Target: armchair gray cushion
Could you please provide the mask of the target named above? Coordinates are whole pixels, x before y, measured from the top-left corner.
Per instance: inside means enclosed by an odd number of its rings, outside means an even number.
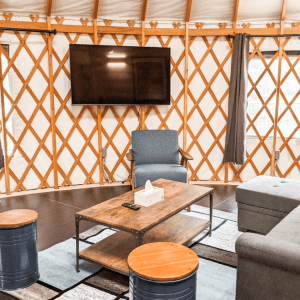
[[[132,148],[135,160],[135,165],[146,164],[179,164],[179,153],[178,136],[178,132],[174,130],[142,130],[138,131],[132,131]]]
[[[134,180],[134,187],[137,188],[144,185],[147,180],[154,181],[161,178],[187,183],[188,181],[188,173],[185,167],[181,166],[179,163],[179,155],[178,132],[174,130],[141,130],[141,131],[132,131],[132,149],[135,161]]]
[[[144,165],[137,165],[135,168],[134,181],[135,179],[135,187],[139,187],[145,185],[146,180],[154,181],[161,178],[175,181],[187,183],[188,179],[188,174],[187,169],[180,165],[170,164],[146,164]]]

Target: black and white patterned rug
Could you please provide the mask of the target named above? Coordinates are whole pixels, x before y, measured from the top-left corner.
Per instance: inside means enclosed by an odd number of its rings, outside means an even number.
[[[27,288],[11,292],[0,292],[0,300],[12,299],[29,300],[48,300],[52,299],[71,300],[90,300],[94,299],[107,300],[128,299],[128,291],[129,281],[127,276],[102,268],[98,271],[90,267],[86,268],[89,272],[80,275],[85,278],[76,280],[74,285],[74,277],[78,275],[74,272],[75,262],[75,257],[74,238],[43,251],[39,258],[40,265],[42,266],[44,257],[50,257],[54,255],[64,255],[66,251],[69,251],[66,258],[73,262],[70,267],[70,263],[66,260],[66,267],[63,269],[61,261],[59,266],[52,265],[51,270],[46,273],[41,274],[41,281]],[[235,271],[229,269],[236,268],[237,258],[234,247],[236,240],[241,233],[237,229],[237,217],[235,214],[214,210],[213,213],[213,235],[210,237],[207,229],[196,237],[187,245],[200,257],[199,261],[207,268],[213,268],[217,270],[224,270],[221,268],[229,268],[220,278],[225,276],[224,274],[231,274],[229,277],[231,284],[224,288],[225,290],[233,284]],[[81,244],[88,246],[116,233],[116,230],[111,229],[101,225],[97,225],[80,235]],[[209,219],[209,208],[192,205],[192,212],[185,211],[181,213],[204,219]],[[211,298],[210,291],[206,291],[208,299]],[[55,278],[55,274],[60,274],[61,278]],[[221,282],[214,282],[219,286],[223,286]],[[209,283],[199,283],[200,287]],[[229,293],[234,294],[234,287]],[[219,263],[225,267],[217,267]],[[5,299],[5,295],[11,297]]]

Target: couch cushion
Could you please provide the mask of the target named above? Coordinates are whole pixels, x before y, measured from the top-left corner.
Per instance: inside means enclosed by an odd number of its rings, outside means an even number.
[[[142,130],[138,131],[132,131],[132,148],[135,160],[135,165],[146,164],[179,164],[179,156],[178,133],[176,130]]]
[[[288,213],[279,211],[277,210],[273,210],[256,206],[246,204],[242,203],[237,203],[238,210],[240,211],[241,209],[244,210],[253,212],[261,214],[265,216],[266,215],[272,216],[275,217],[282,219],[286,216],[287,216]]]
[[[283,241],[300,245],[300,206],[298,206],[298,207],[291,211],[286,217],[281,220],[279,224],[274,227],[267,235],[269,237]]]
[[[154,181],[161,178],[181,182],[188,183],[188,174],[186,168],[180,165],[168,164],[146,164],[144,165],[138,165],[135,167],[134,180],[135,184],[135,188],[145,185],[147,180]]]
[[[236,190],[236,201],[240,203],[261,207],[288,213],[298,206],[300,203],[300,181],[267,176],[259,176],[239,186]]]

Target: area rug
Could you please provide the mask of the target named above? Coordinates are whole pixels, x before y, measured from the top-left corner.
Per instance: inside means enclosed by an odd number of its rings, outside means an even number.
[[[103,268],[101,270],[63,291],[39,281],[31,286],[27,288],[14,291],[0,291],[0,300],[10,300],[14,299],[27,300],[48,300],[52,299],[75,300],[80,300],[101,299],[105,300],[116,299],[129,299],[124,295],[128,292],[129,282],[129,277]],[[9,295],[9,298],[5,297]],[[12,295],[15,298],[11,298]]]
[[[40,281],[28,288],[8,293],[17,299],[24,300],[32,300],[39,299],[43,300],[56,299],[68,300],[113,299],[128,299],[128,277],[106,269],[104,268],[100,269],[97,265],[84,260],[80,260],[80,271],[78,274],[75,269],[75,239],[72,238],[64,242],[56,245],[39,253],[39,263],[41,276]],[[235,299],[236,267],[237,258],[234,247],[235,242],[237,238],[241,233],[237,231],[237,215],[216,210],[213,210],[213,233],[210,238],[208,228],[191,241],[188,246],[199,256],[199,265],[197,281],[197,299]],[[80,235],[80,251],[99,241],[104,239],[109,236],[115,234],[116,230],[105,227],[101,225],[97,225]],[[196,217],[209,220],[209,208],[193,205],[191,212],[183,211],[182,213]]]
[[[76,284],[101,269],[99,266],[93,263],[89,262],[85,260],[80,260],[80,271],[81,272],[77,273],[76,268],[76,241],[72,238],[71,238],[39,253],[39,261],[40,281],[55,287],[61,290],[64,290]],[[79,246],[80,251],[90,246],[89,244],[80,241]]]
[[[12,296],[16,299],[25,300],[46,300],[51,299],[59,294],[61,291],[57,290],[52,287],[47,287],[38,282],[30,286],[30,287],[14,291],[4,292]],[[6,294],[0,292],[0,300],[4,300],[7,299],[5,295]]]

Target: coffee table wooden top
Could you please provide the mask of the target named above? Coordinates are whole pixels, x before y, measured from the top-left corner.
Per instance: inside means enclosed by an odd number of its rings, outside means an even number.
[[[137,211],[122,206],[123,202],[134,203],[134,192],[143,189],[144,187],[139,188],[121,195],[82,211],[75,214],[89,220],[90,220],[124,230],[131,231],[131,230],[140,231],[147,230],[187,207],[206,195],[207,195],[214,189],[201,186],[193,185],[164,179],[160,179],[153,182],[153,186],[164,188],[164,200],[161,201],[148,207],[142,207]]]
[[[132,251],[128,257],[128,264],[131,271],[138,276],[147,279],[155,281],[172,281],[186,278],[197,270],[199,262],[197,255],[190,249],[184,246],[178,244],[165,242],[160,242],[143,245]]]
[[[11,210],[0,213],[0,228],[9,228],[23,226],[31,223],[38,219],[38,213],[35,211],[27,209],[17,209],[15,210]]]

